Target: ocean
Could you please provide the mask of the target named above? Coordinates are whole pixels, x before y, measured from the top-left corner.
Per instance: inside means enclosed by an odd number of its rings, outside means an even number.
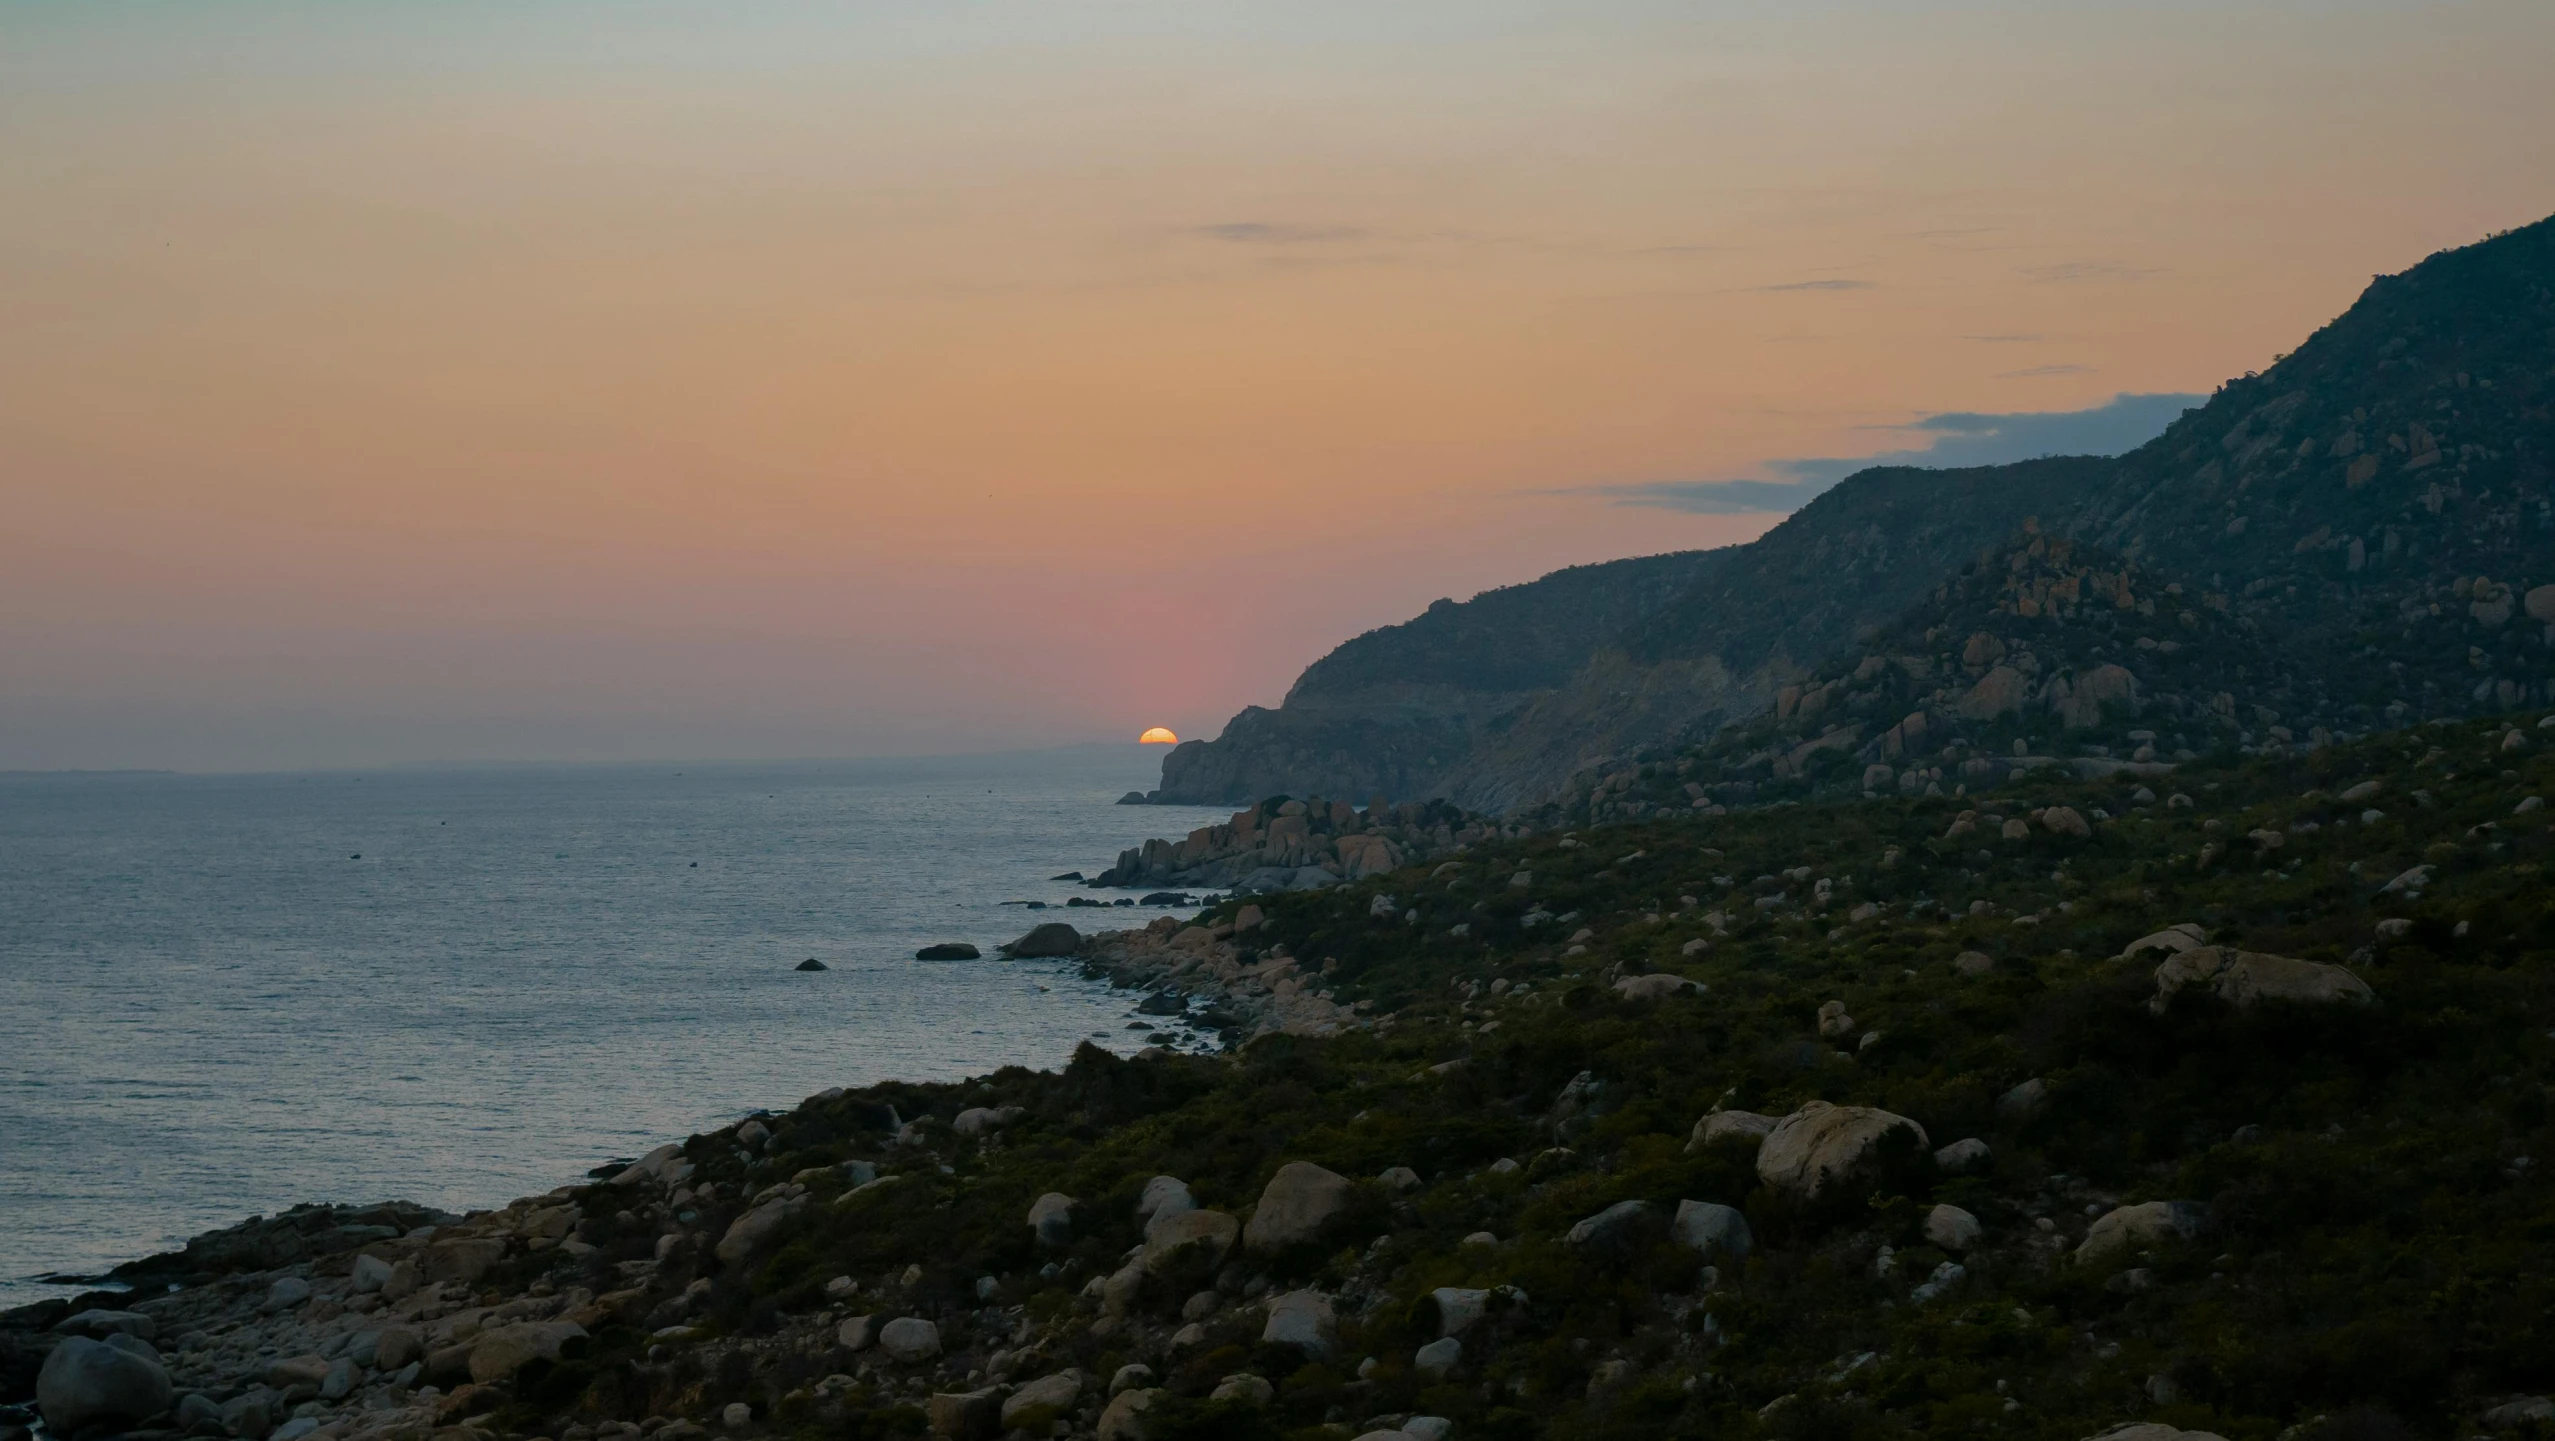
[[[1080,977],[1070,962],[1005,962],[992,949],[1040,920],[1069,919],[1088,932],[1097,913],[1005,904],[1094,893],[1050,876],[1101,870],[1124,847],[1222,818],[1217,811],[1113,805],[1120,793],[1154,784],[1159,753],[1116,747],[928,761],[424,769],[228,776],[0,776],[0,1306],[64,1291],[43,1276],[89,1273],[294,1202],[402,1198],[451,1209],[490,1205],[580,1178],[591,1166],[834,1086],[1060,1065],[1083,1040],[1131,1053],[1156,1037],[1132,1025],[1131,997]],[[920,963],[914,950],[933,941],[971,941],[988,960]],[[1115,909],[1103,924],[1136,924],[1162,911]]]

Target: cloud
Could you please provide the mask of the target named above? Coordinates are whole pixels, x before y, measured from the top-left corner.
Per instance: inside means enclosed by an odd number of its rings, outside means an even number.
[[[1762,293],[1845,291],[1869,290],[1876,288],[1872,282],[1848,279],[1823,279],[1768,285],[1755,288]]]
[[[2000,373],[1995,378],[2001,379],[2038,378],[2093,373],[2093,367],[2074,363],[2051,363]]]
[[[1363,238],[1367,233],[1358,227],[1326,226],[1269,222],[1228,222],[1197,227],[1195,233],[1204,237],[1230,243],[1255,244],[1295,244],[1336,242]]]
[[[1585,487],[1580,493],[1600,493],[1623,505],[1705,514],[1788,513],[1851,474],[1875,466],[1963,467],[1998,464],[2051,455],[2117,455],[2145,443],[2207,397],[2191,394],[2122,394],[2101,405],[2077,411],[2001,413],[1950,412],[1926,416],[1898,428],[1923,438],[1922,445],[1856,458],[1802,457],[1768,461],[1764,468],[1781,479],[1750,478],[1714,481],[1669,481]]]
[[[2115,259],[2082,259],[2024,268],[2022,274],[2038,284],[2094,284],[2130,281],[2159,273],[2158,269],[2134,267]]]

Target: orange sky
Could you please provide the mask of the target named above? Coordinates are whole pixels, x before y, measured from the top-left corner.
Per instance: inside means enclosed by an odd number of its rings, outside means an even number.
[[[954,3],[830,7],[488,4],[8,6],[0,20],[0,766],[299,766],[404,760],[869,754],[1128,738],[1148,723],[1208,735],[1339,639],[1427,604],[1579,561],[1746,539],[1772,520],[1623,507],[1589,487],[1762,475],[1769,460],[1901,450],[1928,412],[2075,410],[2122,392],[2202,390],[2293,345],[2379,272],[2555,210],[2555,7],[2533,3],[2392,5],[1256,3]]]

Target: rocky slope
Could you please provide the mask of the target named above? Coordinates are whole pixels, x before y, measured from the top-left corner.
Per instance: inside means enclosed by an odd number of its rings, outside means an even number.
[[[1582,657],[1569,677],[1506,693],[1496,719],[1429,734],[1427,767],[1369,764],[1399,745],[1352,726],[1326,731],[1320,744],[1279,743],[1270,712],[1239,716],[1229,734],[1256,762],[1215,773],[1219,799],[1290,793],[1353,774],[1397,800],[1433,795],[1488,812],[1540,807],[1651,752],[1693,745],[1768,708],[1778,692],[1851,648],[2027,520],[2125,559],[2246,630],[2277,664],[2239,704],[2284,709],[2276,694],[2316,692],[2334,720],[2359,728],[2503,708],[2550,695],[2546,626],[2555,620],[2555,310],[2555,220],[2442,254],[2374,283],[2352,308],[2266,372],[2231,382],[2152,443],[2117,459],[2045,461],[1967,471],[1874,470],[1852,477],[1752,544],[1695,558],[1683,588],[1607,634],[1574,636]],[[1402,645],[1357,668],[1366,692],[1388,691],[1392,666],[1422,667],[1435,632],[1414,623]],[[1511,607],[1526,615],[1536,592],[1520,587]]]
[[[1386,795],[1398,800],[1425,799],[1482,733],[1500,726],[1531,698],[1567,683],[1605,639],[1674,596],[1720,560],[1714,553],[1684,552],[1566,569],[1525,584],[1488,591],[1463,603],[1442,599],[1412,621],[1352,638],[1305,670],[1277,709],[1246,707],[1216,740],[1183,742],[1165,756],[1162,786],[1146,798],[1161,803],[1226,804],[1283,794]]]
[[[1243,894],[1319,888],[1397,869],[1412,862],[1454,853],[1480,841],[1532,834],[1531,827],[1465,812],[1439,801],[1391,806],[1379,797],[1363,811],[1316,796],[1304,800],[1276,797],[1236,812],[1228,822],[1196,829],[1179,841],[1157,839],[1122,852],[1115,864],[1088,883],[1096,887],[1178,886],[1229,888]]]
[[[0,1315],[0,1405],[37,1401],[56,1435],[289,1441],[942,1436],[1177,1441],[1941,1436],[2335,1441],[2524,1433],[2555,1420],[2554,1196],[2536,1159],[2555,1146],[2555,829],[2555,722],[2530,713],[2250,754],[2217,747],[2162,777],[2011,769],[1958,795],[1904,791],[1477,842],[1464,856],[1095,939],[1080,962],[1189,1005],[1260,1006],[1229,1056],[1081,1054],[1062,1071],[828,1092],[499,1209],[452,1219],[401,1209],[293,1213],[137,1270],[152,1286]],[[2026,543],[1996,581],[1945,595],[1969,616],[2075,575],[2077,622],[2114,562]]]

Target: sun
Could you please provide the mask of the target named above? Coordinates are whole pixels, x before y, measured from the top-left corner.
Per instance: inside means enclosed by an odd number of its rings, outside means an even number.
[[[1139,744],[1177,744],[1179,737],[1168,727],[1156,726],[1144,731],[1139,738]]]

